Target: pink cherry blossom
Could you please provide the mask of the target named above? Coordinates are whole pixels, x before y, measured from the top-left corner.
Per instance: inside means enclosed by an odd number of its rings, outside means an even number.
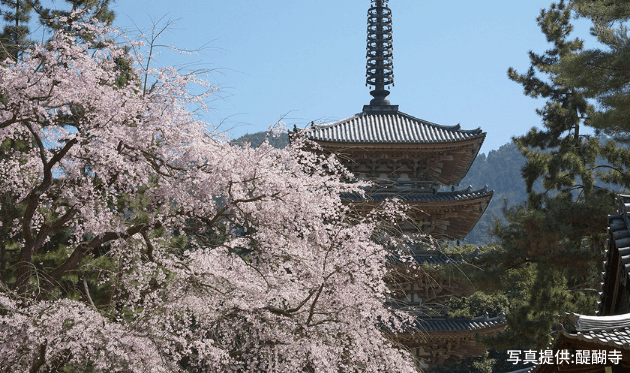
[[[73,29],[55,34],[47,44],[33,46],[21,60],[0,63],[0,139],[30,143],[29,148],[8,147],[0,157],[0,194],[13,197],[19,208],[1,214],[18,214],[6,228],[10,236],[0,238],[16,244],[15,277],[0,286],[0,370],[14,372],[57,371],[66,366],[76,371],[129,372],[416,372],[410,354],[390,340],[409,317],[385,306],[388,290],[384,280],[388,251],[373,238],[385,234],[378,210],[367,216],[357,215],[341,203],[341,193],[362,193],[366,185],[357,181],[331,156],[305,150],[314,146],[297,137],[286,149],[275,149],[266,142],[256,148],[233,145],[212,132],[211,126],[198,120],[190,107],[202,104],[213,88],[196,75],[179,75],[174,68],[152,69],[128,50],[142,50],[143,44],[117,45],[110,29],[89,21],[75,22]],[[47,250],[65,253],[50,267],[35,259]],[[388,221],[401,212],[394,202],[383,208]],[[126,84],[120,84],[122,59],[131,65]],[[200,85],[208,90],[206,95],[190,95],[191,87]],[[63,231],[67,238],[52,237]]]

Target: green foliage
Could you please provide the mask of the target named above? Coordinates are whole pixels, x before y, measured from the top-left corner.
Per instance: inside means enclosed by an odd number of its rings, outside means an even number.
[[[112,0],[64,0],[67,9],[57,8],[58,9],[42,7],[37,0],[34,10],[38,13],[40,21],[42,25],[51,27],[54,29],[65,28],[67,21],[57,23],[54,19],[61,17],[69,17],[73,11],[82,10],[87,12],[95,19],[108,25],[112,23],[115,17],[115,15],[113,11],[108,8]]]
[[[628,89],[630,82],[630,71],[627,66],[630,58],[630,41],[627,28],[624,24],[630,17],[630,2],[626,0],[573,0],[573,5],[578,16],[589,19],[594,23],[590,33],[601,43],[602,48],[586,49],[570,55],[563,59],[556,70],[566,84],[575,87],[583,92],[586,97],[596,99],[599,105],[589,118],[591,126],[607,134],[627,139],[630,128],[630,96]]]
[[[619,20],[624,20],[630,18],[630,0],[572,0],[572,4],[576,12],[579,16],[586,17],[598,23],[604,24]]]
[[[40,5],[38,0],[33,9],[37,14],[41,24],[47,31],[52,32],[62,29],[71,33],[71,28],[67,26],[74,21],[78,20],[83,16],[73,13],[77,11],[87,13],[92,19],[110,26],[116,16],[113,11],[109,9],[109,5],[113,0],[64,0],[64,5],[54,8],[48,8]],[[86,41],[93,41],[93,35],[87,32],[83,32],[80,34],[75,34],[76,37]],[[95,43],[93,47],[100,48],[104,45]]]
[[[65,0],[62,4],[56,3],[58,8],[44,7],[39,0],[0,0],[0,11],[4,25],[0,40],[0,60],[10,59],[17,60],[21,57],[21,52],[31,45],[29,24],[34,14],[46,30],[50,31],[67,26],[71,20],[51,22],[56,17],[68,17],[72,11],[82,9],[100,21],[109,24],[114,20],[114,14],[109,8],[110,0]],[[23,215],[24,206],[13,196],[6,193],[0,195],[1,212],[0,221],[0,281],[11,286],[15,283],[15,267],[18,260],[17,242],[6,238],[14,235],[8,234],[9,230],[14,229],[14,219]],[[56,295],[71,298],[77,298],[87,293],[83,291],[84,286],[88,286],[91,293],[96,295],[94,301],[98,307],[99,299],[107,297],[99,285],[99,276],[114,271],[111,261],[107,256],[107,247],[97,248],[91,258],[94,272],[76,273],[64,277],[61,282],[62,294]],[[41,274],[54,269],[68,257],[67,246],[68,236],[67,232],[60,230],[33,259],[35,274]],[[0,146],[0,158],[12,157],[17,152],[28,152],[32,144],[19,140],[3,140]],[[120,84],[126,84],[130,70],[129,62],[120,57],[118,63],[121,74]],[[44,275],[36,279],[38,286],[49,281]],[[7,101],[2,96],[0,100]]]
[[[570,265],[576,276],[580,276],[586,265],[597,259],[605,238],[606,222],[606,216],[608,203],[607,195],[602,196],[602,201],[598,203],[595,199],[593,204],[581,203],[576,203],[568,197],[559,195],[557,198],[549,199],[546,204],[547,209],[535,209],[527,205],[519,205],[504,211],[508,221],[507,225],[497,224],[494,233],[501,239],[502,247],[505,252],[505,263],[515,266],[531,263],[544,263],[556,266],[565,266]]]
[[[49,32],[62,28],[67,28],[68,23],[72,21],[71,16],[72,11],[81,10],[87,12],[95,19],[109,25],[114,21],[115,13],[108,8],[112,0],[64,0],[62,5],[56,8],[46,7],[41,4],[40,0],[0,0],[0,13],[4,22],[3,30],[0,36],[0,60],[11,59],[18,60],[23,50],[31,45],[29,23],[34,13],[42,26]],[[58,17],[65,17],[63,21],[58,21]],[[85,34],[81,34],[82,38],[89,37]]]
[[[0,39],[0,60],[4,60],[10,58],[17,60],[21,50],[31,42],[28,40],[29,30],[27,25],[30,20],[30,14],[33,8],[33,1],[19,0],[0,0],[0,5],[4,7],[0,12],[5,23]]]
[[[525,348],[543,348],[551,342],[553,327],[558,322],[557,315],[565,311],[583,313],[592,313],[595,308],[596,299],[594,289],[587,289],[591,292],[580,289],[580,284],[568,283],[568,276],[566,272],[547,266],[535,264],[531,264],[523,268],[515,269],[509,276],[514,280],[522,282],[516,286],[518,290],[509,295],[511,299],[510,312],[507,316],[508,328],[495,338],[487,338],[486,341],[490,346],[506,348],[512,347]],[[520,298],[513,296],[519,294]]]
[[[471,302],[478,310],[484,307],[491,308],[499,300],[508,299],[507,321],[508,329],[493,338],[488,338],[484,341],[495,349],[519,348],[542,348],[550,342],[553,325],[557,324],[556,315],[566,312],[590,314],[595,310],[597,275],[596,267],[600,259],[600,250],[605,239],[605,212],[602,208],[605,204],[597,206],[575,203],[569,198],[554,198],[547,200],[546,209],[535,209],[525,205],[517,205],[505,210],[507,225],[497,224],[493,233],[502,241],[497,249],[482,256],[469,275],[481,290],[492,296],[469,301],[458,301],[466,307]],[[597,213],[595,207],[601,207]]]
[[[506,220],[495,225],[492,232],[501,242],[501,246],[481,259],[470,276],[488,296],[454,302],[464,307],[462,313],[470,309],[490,308],[499,299],[507,299],[509,311],[507,315],[508,328],[494,337],[483,339],[489,346],[501,350],[512,348],[541,348],[550,343],[557,315],[567,311],[588,314],[595,312],[597,269],[604,246],[607,214],[614,212],[614,195],[619,188],[626,189],[630,186],[627,168],[630,154],[626,148],[619,146],[623,129],[613,124],[607,125],[601,119],[613,106],[607,106],[603,92],[610,92],[612,81],[595,80],[609,87],[592,90],[573,74],[581,66],[588,66],[582,40],[570,38],[572,13],[571,7],[560,1],[543,10],[537,20],[552,47],[541,55],[530,51],[531,68],[523,75],[512,69],[508,71],[509,78],[523,86],[526,96],[546,99],[545,106],[537,111],[542,120],[542,128],[532,128],[527,134],[512,139],[525,158],[521,171],[527,194],[527,201],[518,205],[506,205],[503,210]],[[588,8],[599,1],[575,1],[575,9]],[[595,136],[585,134],[584,127],[595,127],[598,131]],[[601,134],[613,135],[613,141],[603,140]],[[613,41],[610,33],[599,42]],[[600,104],[596,109],[591,103],[594,97]],[[614,51],[614,45],[609,43],[610,51]]]
[[[487,293],[482,291],[477,291],[472,296],[461,298],[454,298],[444,304],[448,306],[453,310],[449,314],[450,317],[457,317],[474,318],[486,314],[490,317],[495,317],[508,312],[510,302],[507,296],[500,292]]]
[[[586,200],[593,191],[594,178],[593,172],[600,148],[599,139],[580,133],[581,126],[588,123],[588,118],[594,109],[588,102],[582,91],[564,83],[555,71],[560,60],[582,50],[584,45],[580,39],[567,40],[572,28],[570,23],[571,11],[561,0],[559,4],[552,4],[549,10],[542,10],[538,22],[548,41],[553,44],[553,48],[540,55],[530,51],[531,66],[526,74],[520,74],[509,68],[508,77],[523,86],[525,95],[535,98],[544,97],[547,101],[543,109],[538,109],[537,113],[541,116],[544,129],[533,128],[525,135],[513,139],[528,161],[522,169],[522,175],[526,183],[529,201],[533,206],[540,205],[542,196],[533,191],[533,184],[540,179],[546,191],[553,190],[568,193],[580,188]],[[543,73],[544,77],[539,77],[536,73]],[[540,150],[551,149],[545,153]]]
[[[623,89],[630,81],[630,76],[625,68],[621,69],[618,64],[627,64],[628,41],[623,25],[614,31],[606,23],[601,23],[602,15],[619,5],[618,1],[576,1],[574,7],[597,15],[592,32],[609,49],[605,52],[599,49],[585,50],[581,39],[568,40],[571,30],[571,8],[560,2],[541,12],[538,22],[553,48],[540,55],[530,51],[531,66],[527,74],[519,74],[511,68],[508,72],[509,78],[523,85],[525,95],[536,98],[541,97],[547,99],[544,108],[537,111],[542,118],[544,129],[532,128],[528,134],[513,139],[528,161],[522,171],[529,195],[529,204],[534,208],[543,208],[548,198],[548,191],[558,191],[565,200],[570,194],[576,203],[588,202],[592,198],[601,200],[602,195],[610,192],[597,187],[598,180],[625,188],[629,187],[627,172],[630,159],[630,153],[626,148],[617,146],[627,140],[628,120],[622,126],[619,119],[630,106],[623,104],[620,108],[612,104],[629,95]],[[595,128],[597,136],[586,135],[580,131],[584,126]],[[533,186],[540,179],[545,191],[542,195],[534,192]],[[614,141],[602,142],[598,136],[602,133],[613,137]],[[600,104],[596,107],[590,104],[590,99],[597,99]]]

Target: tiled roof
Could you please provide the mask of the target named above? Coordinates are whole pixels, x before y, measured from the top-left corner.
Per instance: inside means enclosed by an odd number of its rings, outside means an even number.
[[[357,194],[346,194],[342,195],[342,200],[346,202],[359,202],[363,201],[368,202],[381,202],[389,198],[397,198],[404,202],[423,202],[427,203],[434,202],[461,201],[466,201],[493,195],[493,191],[489,191],[487,185],[483,188],[478,190],[472,190],[472,187],[459,191],[446,192],[426,193],[410,192],[400,191],[388,193],[389,192],[380,192],[372,194],[368,194],[366,198],[363,198]]]
[[[614,347],[626,349],[630,350],[630,314],[611,316],[586,316],[573,313],[568,313],[566,318],[565,327],[562,333],[566,338],[576,339]]]
[[[421,331],[429,333],[434,332],[445,332],[480,331],[486,329],[503,326],[505,323],[505,316],[501,315],[491,318],[486,315],[472,319],[464,318],[418,318],[414,327]]]
[[[617,197],[618,207],[618,215],[608,215],[608,248],[603,265],[602,279],[600,297],[600,308],[599,312],[610,313],[614,311],[609,309],[613,294],[614,284],[618,279],[624,286],[630,278],[630,195],[620,195]],[[612,267],[620,263],[619,275],[616,268]]]
[[[566,319],[568,323],[565,328],[566,329],[572,332],[585,332],[595,330],[601,330],[619,328],[625,328],[630,327],[630,314],[607,316],[589,316],[572,313],[568,313]]]
[[[309,138],[316,141],[339,142],[375,143],[450,143],[485,137],[485,133],[480,128],[473,130],[461,130],[459,125],[453,126],[444,126],[429,122],[398,111],[390,113],[377,113],[363,112],[333,123],[321,125],[314,125],[312,129],[304,134]]]

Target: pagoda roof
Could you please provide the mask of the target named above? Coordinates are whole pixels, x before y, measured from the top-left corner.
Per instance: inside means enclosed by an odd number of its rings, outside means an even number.
[[[505,326],[505,316],[501,315],[491,318],[486,315],[475,318],[418,318],[415,323],[414,328],[426,333],[455,332],[464,332],[468,331],[472,332],[485,330]]]
[[[435,220],[430,223],[431,227],[429,231],[423,231],[430,234],[435,238],[462,239],[472,230],[490,202],[494,192],[485,187],[478,190],[474,190],[470,187],[466,190],[446,192],[426,193],[414,191],[378,191],[372,194],[368,193],[363,197],[357,193],[341,195],[342,202],[351,203],[357,210],[370,209],[389,198],[396,198],[406,203],[412,207],[408,212],[408,217],[416,223],[427,222],[426,218],[435,215]]]
[[[396,110],[391,112],[384,113],[362,112],[349,117],[329,124],[315,125],[304,134],[312,140],[326,142],[348,143],[419,144],[437,144],[452,143],[485,138],[486,133],[479,128],[472,130],[461,130],[460,125],[450,126],[444,126],[420,119]]]
[[[382,202],[389,198],[396,198],[404,202],[411,203],[432,203],[468,201],[493,195],[494,191],[488,190],[488,186],[478,190],[473,190],[469,185],[468,189],[456,191],[429,193],[399,191],[385,192],[379,192],[372,194],[367,193],[367,197],[362,197],[358,194],[343,194],[341,199],[345,202]]]

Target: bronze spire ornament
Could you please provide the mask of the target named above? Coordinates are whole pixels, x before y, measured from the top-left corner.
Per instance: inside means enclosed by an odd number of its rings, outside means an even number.
[[[374,98],[370,101],[370,106],[377,106],[390,105],[390,101],[386,99],[390,92],[386,90],[386,86],[393,85],[394,81],[393,69],[392,34],[392,20],[391,11],[387,5],[388,0],[372,0],[372,5],[368,11],[367,43],[366,86],[370,86],[372,89],[370,93]]]

